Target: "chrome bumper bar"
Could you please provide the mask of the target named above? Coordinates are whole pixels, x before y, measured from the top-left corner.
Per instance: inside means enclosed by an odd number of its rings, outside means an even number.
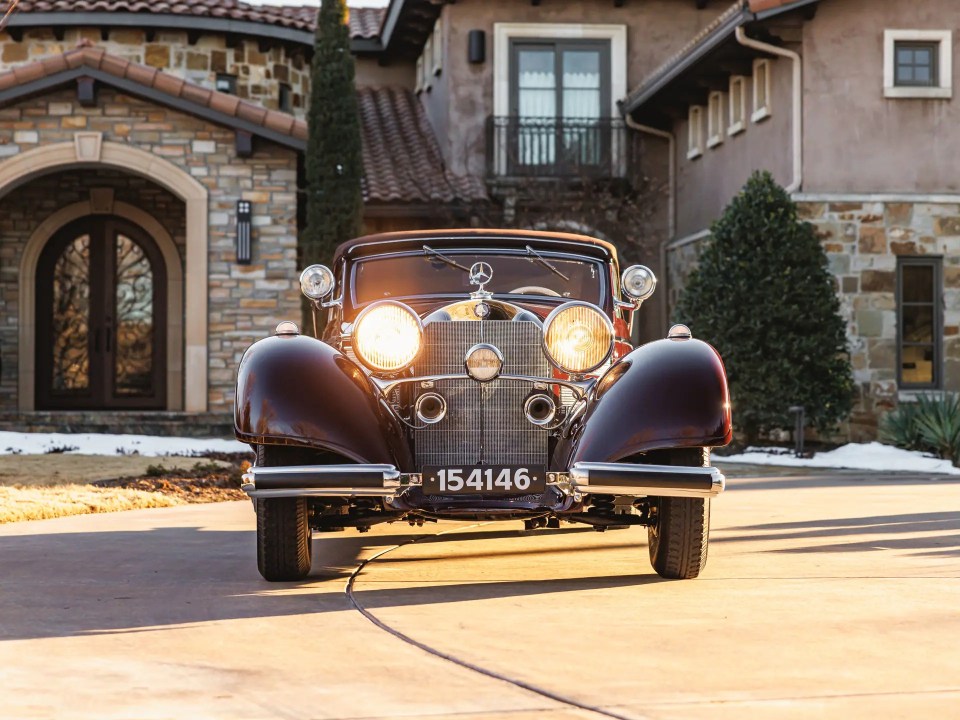
[[[620,495],[707,498],[719,495],[725,488],[725,477],[716,467],[695,467],[616,463],[577,462],[570,470],[570,484],[583,494]]]
[[[567,495],[612,495],[710,498],[719,495],[725,488],[725,477],[717,468],[614,463],[577,462],[568,473],[548,472],[548,483]],[[287,466],[283,467],[251,467],[243,476],[241,489],[251,497],[373,497],[394,498],[409,487],[420,485],[421,475],[401,473],[393,465],[354,465]]]
[[[252,497],[381,497],[394,495],[401,489],[401,474],[393,465],[317,465],[313,466],[253,467],[243,474],[241,489]]]

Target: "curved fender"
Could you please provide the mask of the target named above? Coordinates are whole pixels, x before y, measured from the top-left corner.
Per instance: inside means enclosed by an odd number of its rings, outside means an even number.
[[[582,419],[572,430],[564,448],[558,448],[556,459],[568,469],[576,461],[616,462],[641,452],[663,448],[726,445],[732,438],[731,411],[725,371],[721,357],[711,345],[694,339],[664,339],[641,346],[613,366],[599,381]]]
[[[360,463],[387,463],[405,470],[413,465],[399,422],[379,391],[357,365],[333,347],[308,336],[271,336],[255,343],[245,352],[239,367],[235,408],[235,432],[239,440],[254,444],[290,444],[328,450]]]

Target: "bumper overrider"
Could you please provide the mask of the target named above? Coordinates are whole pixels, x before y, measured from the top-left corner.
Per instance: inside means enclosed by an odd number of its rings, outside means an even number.
[[[402,473],[392,465],[381,464],[369,465],[352,464],[278,467],[252,467],[243,475],[242,488],[249,497],[375,497],[389,499],[398,498],[410,489],[421,485],[421,475],[417,473]],[[719,495],[725,488],[725,477],[717,468],[617,463],[577,462],[566,472],[548,472],[548,484],[567,496],[606,495],[710,498]]]

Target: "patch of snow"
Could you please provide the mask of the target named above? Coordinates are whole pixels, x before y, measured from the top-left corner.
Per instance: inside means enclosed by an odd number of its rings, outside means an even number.
[[[0,432],[0,454],[43,454],[54,452],[88,455],[125,455],[138,454],[144,456],[176,455],[199,456],[210,452],[233,453],[251,452],[250,446],[235,440],[212,438],[165,437],[157,436],[124,434]]]
[[[960,475],[960,468],[954,467],[949,460],[944,460],[916,451],[909,451],[876,442],[847,444],[831,451],[818,453],[813,458],[796,458],[792,451],[781,448],[770,448],[748,447],[744,453],[726,456],[712,455],[713,461],[719,464],[726,463],[796,467],[851,469],[858,470],[898,472],[932,473]]]

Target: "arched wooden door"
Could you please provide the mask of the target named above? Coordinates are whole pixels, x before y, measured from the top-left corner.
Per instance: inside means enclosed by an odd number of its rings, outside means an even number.
[[[40,409],[161,409],[165,407],[166,273],[161,253],[150,236],[134,224],[110,215],[91,215],[64,226],[47,244],[39,259],[36,280],[37,315],[36,356],[36,407]]]

